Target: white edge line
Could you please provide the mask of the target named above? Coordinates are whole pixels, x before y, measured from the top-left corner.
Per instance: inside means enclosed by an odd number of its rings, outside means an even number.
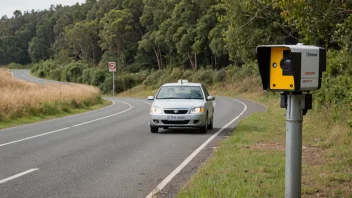
[[[233,123],[245,113],[247,109],[247,105],[239,100],[228,98],[229,99],[236,101],[240,103],[244,106],[244,110],[236,117],[228,123],[217,132],[214,134],[208,139],[200,146],[190,155],[173,171],[160,183],[159,183],[155,189],[146,196],[146,198],[151,198],[156,194],[162,190],[181,170],[199,153],[202,149],[225,129]]]
[[[20,142],[31,139],[47,135],[55,133],[66,130],[72,128],[80,126],[94,122],[111,117],[124,113],[134,108],[135,107],[129,104],[130,108],[120,112],[103,117],[86,122],[78,124],[68,127],[64,128],[49,132],[33,136],[29,137],[14,141],[2,144],[0,144],[0,148],[1,147],[12,144]],[[118,102],[122,102],[124,103],[126,102],[120,101]],[[127,102],[126,104],[128,104]]]
[[[6,178],[2,180],[0,180],[0,184],[1,184],[14,179],[30,173],[36,171],[40,169],[36,168],[33,168],[35,169],[30,169],[21,173],[14,175],[10,177]]]

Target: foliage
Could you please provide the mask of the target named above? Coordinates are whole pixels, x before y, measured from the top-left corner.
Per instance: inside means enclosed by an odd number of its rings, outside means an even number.
[[[38,76],[63,81],[85,83],[99,87],[105,93],[110,93],[112,86],[112,76],[107,70],[107,62],[113,61],[118,62],[118,70],[115,82],[116,91],[121,92],[140,84],[150,88],[156,88],[166,82],[174,82],[181,78],[204,83],[208,85],[224,82],[232,83],[242,81],[248,76],[259,76],[255,60],[255,47],[259,44],[295,44],[300,42],[322,46],[328,48],[328,63],[327,70],[324,74],[322,90],[316,91],[315,101],[320,105],[337,107],[351,103],[351,79],[352,3],[348,1],[313,0],[309,1],[269,0],[258,1],[242,0],[206,0],[202,1],[186,0],[88,0],[84,3],[68,6],[56,5],[47,10],[24,12],[16,10],[13,17],[4,16],[0,20],[0,65],[28,64],[35,63],[31,71]]]
[[[316,91],[315,96],[317,103],[321,105],[336,108],[340,108],[343,106],[351,106],[352,102],[352,53],[345,51],[331,51],[328,53],[327,70],[323,76],[322,86],[320,90]]]
[[[31,65],[23,65],[16,63],[10,63],[8,66],[9,69],[30,69],[31,67]]]

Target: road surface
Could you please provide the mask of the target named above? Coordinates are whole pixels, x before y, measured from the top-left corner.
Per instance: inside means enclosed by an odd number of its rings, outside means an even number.
[[[105,98],[113,101],[113,105],[91,112],[18,127],[0,130],[0,197],[16,198],[21,197],[49,198],[54,197],[115,197],[132,198],[145,197],[155,191],[156,187],[163,187],[160,194],[172,198],[186,181],[209,156],[217,141],[222,139],[233,130],[237,121],[255,111],[262,111],[263,107],[248,101],[217,97],[214,124],[214,129],[205,134],[201,134],[194,130],[180,130],[162,131],[156,135],[149,132],[148,117],[150,101],[144,99],[130,98]],[[56,82],[31,77],[26,70],[12,70],[13,76],[23,80],[43,84]],[[204,144],[208,139],[208,143]]]

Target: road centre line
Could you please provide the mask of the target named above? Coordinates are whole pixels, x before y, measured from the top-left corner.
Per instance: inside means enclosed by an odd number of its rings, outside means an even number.
[[[110,115],[100,118],[93,120],[78,124],[72,126],[69,128],[72,128],[84,125],[90,123],[98,121],[104,119],[118,115],[126,112],[134,108],[134,106],[130,106],[130,108],[126,110],[119,112],[115,114]]]
[[[40,169],[36,168],[33,168],[35,169],[30,169],[21,173],[14,175],[10,177],[6,178],[2,180],[0,180],[0,184],[1,184],[14,179],[30,173],[36,171]]]
[[[227,99],[233,100],[240,103],[244,106],[244,110],[236,117],[228,123],[217,132],[214,134],[209,138],[200,146],[183,161],[177,168],[173,171],[161,182],[157,185],[155,189],[146,196],[146,198],[151,198],[163,189],[179,172],[195,157],[196,157],[199,152],[204,149],[205,145],[206,146],[225,129],[232,124],[238,119],[245,113],[247,109],[247,105],[239,100],[229,98]]]
[[[68,127],[67,127],[53,131],[37,135],[29,137],[14,141],[2,144],[0,144],[0,148],[1,147],[16,143],[31,139],[47,135],[55,133],[62,131],[67,130],[71,128],[72,128],[84,125],[101,120],[115,116],[126,112],[129,111],[135,107],[126,102],[120,101],[116,101],[119,102],[124,103],[130,106],[128,107],[131,107],[123,111],[113,114],[96,119],[86,122],[78,124]]]

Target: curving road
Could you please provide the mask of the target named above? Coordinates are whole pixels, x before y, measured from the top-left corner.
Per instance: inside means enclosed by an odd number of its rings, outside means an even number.
[[[105,98],[113,101],[112,105],[98,110],[86,113],[18,127],[0,130],[0,197],[46,197],[129,197],[134,198],[150,196],[152,192],[160,191],[159,196],[172,198],[186,181],[209,156],[216,143],[233,130],[237,121],[255,111],[263,111],[263,107],[245,100],[236,100],[217,96],[214,129],[205,134],[201,134],[194,130],[180,130],[162,131],[156,135],[149,132],[148,117],[150,102],[144,99],[130,98]],[[26,70],[12,70],[13,76],[22,80],[43,84],[58,82],[31,77]]]

